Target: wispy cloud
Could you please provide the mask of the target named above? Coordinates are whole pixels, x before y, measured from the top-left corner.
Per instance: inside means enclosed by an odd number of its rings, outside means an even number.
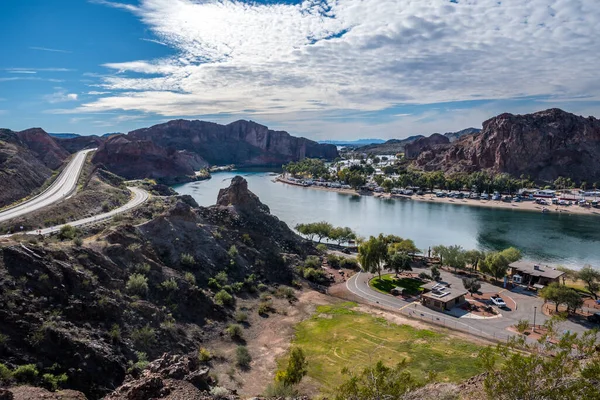
[[[9,70],[8,73],[19,74],[34,74],[38,73],[36,71],[26,70]]]
[[[58,49],[43,47],[34,46],[30,46],[29,49],[33,50],[50,52],[63,53],[73,53],[70,51],[66,50]]]
[[[57,92],[44,96],[44,98],[47,102],[52,104],[64,102],[74,101],[78,101],[78,94],[74,93],[69,93],[65,90],[61,88],[57,88]]]
[[[559,98],[564,101],[585,96],[591,100],[600,100],[600,82],[597,78],[597,55],[600,50],[600,8],[595,0],[548,1],[544,0],[467,0],[463,1],[431,0],[425,5],[419,0],[385,0],[305,1],[298,4],[266,3],[226,0],[140,0],[137,6],[104,0],[92,2],[133,12],[153,32],[157,39],[177,51],[175,57],[104,64],[115,74],[101,78],[100,87],[112,93],[80,106],[79,112],[118,110],[147,112],[167,116],[218,114],[257,115],[271,118],[275,115],[303,114],[318,119],[317,113],[335,110],[356,111],[378,111],[404,104],[426,104],[487,99],[510,99],[530,96]],[[414,124],[426,125],[427,121],[415,120]]]
[[[43,78],[31,76],[17,76],[13,77],[0,77],[0,82],[22,81],[42,81],[56,83],[60,83],[64,82],[64,80],[51,78]]]
[[[65,68],[28,68],[22,67],[18,68],[12,67],[14,68],[4,68],[4,71],[16,73],[21,73],[26,72],[24,73],[46,72],[71,72],[76,71],[75,69]]]

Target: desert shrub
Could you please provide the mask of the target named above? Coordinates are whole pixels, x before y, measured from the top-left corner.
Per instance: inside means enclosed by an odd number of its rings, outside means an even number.
[[[219,386],[215,386],[210,389],[210,395],[217,399],[226,398],[229,394],[229,390],[223,387]]]
[[[239,253],[236,246],[234,245],[232,245],[228,251],[229,258],[230,257],[233,261],[239,254]]]
[[[113,324],[109,332],[109,336],[111,339],[111,340],[113,343],[118,342],[121,340],[121,329],[119,325],[115,323],[116,324]]]
[[[519,320],[515,326],[516,330],[520,333],[523,334],[529,327],[529,321],[525,319],[521,319],[523,320]]]
[[[338,269],[340,266],[340,260],[341,258],[334,254],[331,254],[327,255],[327,260],[328,264],[331,268]]]
[[[227,328],[226,327],[226,332],[231,338],[236,339],[242,339],[243,337],[243,329],[241,325],[237,324],[229,324]]]
[[[252,360],[251,356],[246,346],[238,346],[236,350],[236,364],[240,367],[244,369],[250,368],[250,364]]]
[[[135,273],[130,276],[126,285],[126,289],[129,294],[141,296],[145,296],[148,292],[148,279],[144,275]]]
[[[13,378],[20,383],[27,383],[34,384],[39,374],[38,370],[34,364],[25,364],[27,365],[22,365],[16,368],[12,373]]]
[[[295,300],[296,298],[294,290],[292,288],[285,286],[281,286],[279,287],[278,287],[274,294],[276,298],[285,298],[289,300]]]
[[[244,283],[242,282],[236,282],[231,285],[232,290],[234,293],[238,293],[242,291],[244,287]]]
[[[316,246],[316,248],[319,252],[323,253],[327,252],[328,248],[327,245],[321,243]]]
[[[214,279],[222,286],[227,284],[228,280],[229,279],[227,274],[225,271],[221,271],[215,275]]]
[[[137,263],[132,266],[133,271],[137,272],[138,273],[146,275],[150,272],[151,268],[151,266],[147,263]]]
[[[194,275],[190,272],[186,272],[184,278],[191,286],[195,286],[196,284],[196,279]]]
[[[209,350],[203,347],[200,347],[198,353],[198,358],[200,362],[207,362],[211,360],[212,358],[212,356]]]
[[[149,362],[146,353],[142,352],[136,352],[138,351],[135,352],[137,361],[134,363],[131,359],[128,363],[129,367],[127,371],[129,373],[137,372],[138,373],[142,371],[148,366]]]
[[[156,335],[155,330],[148,325],[132,332],[131,337],[136,347],[147,349],[154,345],[156,341]]]
[[[103,212],[107,212],[110,211],[110,204],[106,201],[104,201],[101,206]]]
[[[242,235],[242,242],[248,246],[252,246],[253,244],[253,242],[249,234],[248,235],[247,233]]]
[[[359,265],[357,260],[353,258],[341,258],[340,262],[339,264],[340,268],[347,269],[357,270],[359,269]]]
[[[246,312],[242,311],[237,311],[234,316],[236,321],[236,322],[240,323],[247,322],[248,320],[248,315]]]
[[[5,364],[0,363],[0,383],[8,383],[12,378],[12,374],[9,368],[4,365]]]
[[[62,384],[66,383],[68,379],[65,373],[59,375],[55,375],[50,373],[47,373],[42,375],[42,383],[45,388],[51,391],[55,391],[59,389],[62,385]]]
[[[306,259],[304,264],[305,268],[319,268],[321,265],[320,259],[316,256],[308,256]]]
[[[233,305],[234,301],[233,296],[226,291],[222,290],[215,294],[214,300],[215,298],[215,303],[222,306],[229,306]]]
[[[216,291],[216,290],[220,290],[222,287],[222,285],[214,278],[209,278],[208,283],[208,287]]]
[[[268,315],[269,313],[274,311],[274,309],[271,301],[264,301],[260,303],[258,308],[257,311],[259,315]]]
[[[195,265],[195,260],[194,256],[188,253],[182,253],[180,256],[180,263],[184,266],[190,267]]]
[[[83,244],[83,239],[80,237],[75,237],[73,240],[74,245],[78,247],[82,246]]]
[[[222,290],[223,290],[231,294],[234,292],[234,291],[231,285],[224,285],[223,287],[222,285]]]
[[[303,274],[304,278],[310,281],[317,283],[325,283],[327,282],[327,278],[324,270],[311,268],[306,268]]]
[[[260,292],[264,292],[268,290],[268,286],[262,283],[259,283],[257,287]]]
[[[57,237],[61,240],[72,240],[77,236],[78,232],[76,228],[70,225],[66,225],[62,226]]]
[[[177,282],[174,278],[169,278],[161,283],[161,287],[165,290],[170,292],[177,291],[179,288]]]

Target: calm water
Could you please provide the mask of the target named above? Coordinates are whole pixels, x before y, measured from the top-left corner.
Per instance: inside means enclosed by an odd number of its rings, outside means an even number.
[[[439,244],[449,245],[458,244],[467,249],[501,249],[511,246],[519,248],[527,259],[578,268],[588,263],[600,269],[600,217],[559,214],[546,214],[460,205],[432,203],[408,200],[388,200],[365,196],[355,196],[326,191],[302,188],[273,182],[274,177],[264,172],[238,172],[215,173],[211,180],[185,184],[174,187],[179,193],[192,195],[200,205],[207,206],[215,203],[219,189],[227,187],[233,175],[243,175],[248,182],[250,190],[259,196],[262,202],[268,205],[272,213],[292,227],[297,224],[325,220],[335,225],[350,227],[363,236],[374,235],[381,233],[393,234],[412,239],[421,250]]]

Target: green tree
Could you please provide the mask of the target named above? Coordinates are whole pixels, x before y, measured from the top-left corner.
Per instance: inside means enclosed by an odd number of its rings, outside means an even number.
[[[473,269],[477,269],[480,261],[485,259],[485,254],[483,251],[475,250],[467,250],[469,251],[465,251],[464,255],[466,263],[470,265]]]
[[[589,265],[585,265],[579,272],[577,275],[578,279],[582,280],[585,284],[588,291],[593,295],[595,299],[598,299],[598,294],[597,294],[600,290],[600,271],[593,268]]]
[[[388,258],[388,244],[384,236],[380,234],[379,237],[372,236],[366,241],[360,244],[358,250],[358,260],[364,270],[373,273],[377,273],[381,279],[381,271]]]
[[[551,320],[546,326],[551,332],[538,343],[530,343],[523,337],[511,340],[507,345],[500,344],[495,348],[489,347],[480,352],[478,359],[486,371],[484,386],[488,400],[563,400],[600,399],[600,387],[597,383],[600,379],[600,354],[597,350],[598,340],[596,331],[587,331],[580,336],[574,333],[566,333],[558,340],[545,340],[554,335]]]
[[[480,290],[481,286],[481,283],[475,278],[464,278],[462,279],[463,285],[468,292],[472,295],[476,293]]]
[[[505,256],[498,252],[494,252],[487,255],[481,267],[482,271],[489,274],[496,280],[504,277],[508,271],[509,263]]]
[[[308,372],[307,367],[308,364],[303,353],[302,349],[298,347],[294,347],[291,351],[287,366],[285,370],[279,371],[276,375],[276,381],[284,383],[287,386],[297,385]]]
[[[367,367],[359,374],[352,373],[348,368],[343,368],[342,373],[350,378],[335,390],[335,400],[374,400],[399,399],[405,394],[419,387],[420,385],[407,370],[407,365],[405,361],[399,363],[394,367],[387,367],[380,360],[376,365]]]
[[[390,256],[387,264],[387,268],[394,270],[396,274],[400,273],[402,271],[412,271],[411,264],[411,257],[407,253],[403,252],[395,252]]]
[[[462,247],[457,245],[447,247],[443,250],[444,254],[445,265],[454,268],[455,272],[459,269],[465,269],[466,265],[465,251]]]
[[[392,180],[390,179],[385,179],[382,184],[381,186],[384,188],[385,192],[390,193],[394,185]]]
[[[500,252],[501,255],[510,263],[512,263],[521,259],[522,257],[521,251],[513,247],[510,247]]]
[[[441,274],[438,267],[434,265],[434,266],[431,267],[431,276],[432,280],[436,281],[440,281],[441,279]]]
[[[540,296],[546,301],[550,301],[555,303],[555,311],[558,312],[559,307],[561,304],[565,304],[570,312],[582,306],[583,302],[580,295],[574,290],[565,286],[563,286],[555,282],[554,282],[540,290]]]

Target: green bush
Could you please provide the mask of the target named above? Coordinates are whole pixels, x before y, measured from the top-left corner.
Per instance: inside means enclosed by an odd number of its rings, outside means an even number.
[[[236,246],[234,245],[232,245],[228,251],[229,258],[230,257],[233,261],[239,254],[239,253]]]
[[[179,288],[177,282],[174,278],[169,278],[161,283],[161,287],[165,290],[170,292],[177,291]]]
[[[259,283],[257,287],[260,292],[264,292],[268,290],[268,286],[262,283]]]
[[[236,321],[237,322],[241,323],[249,321],[248,320],[248,315],[246,312],[242,311],[237,311],[234,316]]]
[[[182,253],[180,256],[180,263],[184,266],[190,267],[195,265],[195,260],[194,256],[188,253]]]
[[[243,329],[241,325],[237,324],[229,324],[227,328],[226,327],[226,332],[231,338],[236,339],[242,339],[243,337]]]
[[[327,255],[327,260],[328,264],[331,268],[338,269],[340,266],[340,260],[341,258],[334,254],[331,254]]]
[[[156,340],[156,335],[155,330],[148,325],[132,332],[131,337],[136,347],[140,348],[147,349],[151,347],[155,344]]]
[[[267,386],[263,395],[266,398],[282,398],[286,399],[291,398],[296,398],[298,395],[298,391],[292,386],[285,385],[283,382],[277,381]]]
[[[54,392],[60,388],[63,384],[67,382],[68,379],[65,373],[58,375],[51,374],[46,372],[42,377],[43,386],[47,389]]]
[[[253,246],[253,242],[249,234],[248,235],[247,233],[242,235],[242,242],[247,245],[249,246]]]
[[[310,268],[306,268],[303,273],[304,278],[310,281],[321,284],[329,282],[328,281],[325,271],[318,269]]]
[[[224,290],[231,294],[234,292],[232,286],[228,285],[224,285],[223,287],[222,285],[222,290]]]
[[[234,293],[238,293],[242,291],[244,287],[244,283],[242,282],[236,282],[232,284],[231,287]]]
[[[25,365],[22,365],[16,368],[12,373],[13,378],[20,383],[24,383],[35,384],[36,381],[39,374],[38,370],[34,364],[29,364]]]
[[[130,276],[126,285],[126,290],[129,294],[133,295],[144,296],[148,293],[148,279],[144,275],[135,273]]]
[[[279,287],[278,287],[274,294],[276,298],[285,298],[289,300],[295,300],[296,298],[294,290],[292,288],[285,286],[281,286]]]
[[[319,252],[324,253],[328,251],[328,249],[327,245],[323,244],[318,244],[316,247],[316,248]]]
[[[80,247],[83,245],[83,239],[80,237],[75,237],[73,240],[73,244],[74,242],[75,246]]]
[[[251,356],[246,346],[238,346],[236,350],[236,364],[240,367],[244,369],[250,368],[250,364],[252,360]]]
[[[0,363],[0,383],[4,383],[5,384],[11,381],[12,377],[12,374],[9,368],[4,365],[5,364]]]
[[[234,301],[233,296],[226,291],[222,290],[215,294],[214,300],[215,298],[215,303],[222,306],[229,306],[233,305]]]
[[[127,371],[129,373],[137,372],[138,373],[142,371],[148,366],[149,362],[146,353],[142,352],[136,352],[138,351],[135,352],[137,360],[134,364],[134,362],[130,360],[128,364],[129,364],[129,367]]]
[[[57,237],[61,240],[73,240],[78,234],[78,232],[76,228],[70,225],[66,225],[62,226]]]
[[[135,272],[146,275],[150,272],[151,268],[151,266],[147,263],[137,263],[132,266],[132,268]]]
[[[207,362],[211,360],[212,358],[212,356],[208,349],[204,348],[205,347],[200,347],[198,351],[198,358],[200,362]]]
[[[209,278],[208,283],[208,287],[214,290],[219,290],[223,287],[222,286],[215,278]]]
[[[115,323],[116,324],[113,324],[109,332],[109,338],[110,336],[112,342],[115,343],[120,341],[121,339],[121,329],[119,325]]]
[[[195,286],[196,284],[196,279],[194,275],[190,272],[186,272],[184,278],[191,286]]]
[[[274,309],[271,301],[265,301],[260,303],[257,311],[259,315],[263,315],[264,316],[269,314],[269,313],[274,311]]]
[[[304,264],[306,268],[318,268],[321,266],[321,262],[318,256],[308,256]]]
[[[222,272],[217,273],[214,278],[221,286],[226,285],[228,282],[228,276],[226,272],[224,271],[220,271]]]
[[[357,270],[359,269],[359,265],[357,260],[353,258],[341,258],[340,262],[339,263],[340,268],[346,269]]]

